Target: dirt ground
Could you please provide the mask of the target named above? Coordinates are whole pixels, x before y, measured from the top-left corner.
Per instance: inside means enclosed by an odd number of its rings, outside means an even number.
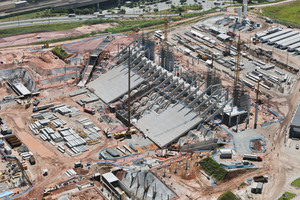
[[[263,168],[254,169],[233,173],[222,182],[218,183],[217,186],[212,186],[210,181],[199,171],[200,169],[195,162],[197,158],[193,157],[194,161],[190,162],[188,171],[174,162],[167,170],[167,176],[163,177],[164,170],[157,170],[157,174],[180,196],[180,199],[212,199],[229,189],[235,191],[248,178],[259,175],[269,175],[269,183],[265,184],[263,194],[253,198],[256,199],[276,199],[285,191],[290,191],[300,195],[298,190],[289,186],[292,180],[300,176],[299,157],[295,150],[293,141],[287,139],[288,126],[293,116],[293,112],[298,104],[299,98],[300,81],[298,79],[292,92],[289,96],[277,95],[271,96],[270,103],[271,108],[281,115],[285,117],[283,121],[263,128],[259,126],[257,130],[261,133],[268,139],[267,146],[267,151],[264,156]],[[33,135],[27,127],[31,114],[31,109],[25,110],[23,106],[19,106],[15,103],[8,106],[4,109],[0,111],[0,115],[9,127],[13,127],[13,131],[30,150],[34,153],[36,160],[36,165],[29,166],[30,176],[34,181],[34,187],[28,192],[17,199],[41,198],[44,188],[66,179],[65,170],[73,168],[74,162],[78,161],[91,163],[99,161],[98,154],[101,149],[116,143],[113,139],[105,139],[100,143],[90,148],[91,150],[80,155],[72,158],[57,151],[50,143],[44,142],[38,137]],[[66,63],[56,59],[50,52],[33,52],[26,50],[29,48],[39,48],[39,46],[24,46],[22,47],[13,47],[0,50],[1,59],[6,63],[11,63],[17,60],[29,60],[42,68],[47,69],[66,66]],[[97,25],[82,27],[69,31],[54,32],[50,33],[27,34],[9,37],[0,38],[0,47],[15,45],[25,45],[32,42],[43,40],[80,34],[97,30],[102,30],[110,26],[109,24]],[[42,91],[41,97],[47,98],[41,104],[51,103],[72,105],[78,108],[77,104],[67,94],[77,87],[60,87]],[[93,50],[100,44],[103,38],[100,38],[83,42],[80,40],[71,41],[79,43],[66,44],[70,42],[63,42],[65,48],[69,51],[79,51],[75,54],[84,54]],[[138,155],[124,158],[117,160],[116,163],[122,165],[130,165],[134,159],[148,157],[149,159],[157,148],[154,144],[153,146],[149,146],[148,151],[144,151]],[[113,56],[117,53],[118,47],[125,46],[130,43],[132,36],[117,36],[110,46],[107,48]],[[278,118],[270,115],[266,115],[267,111],[265,107],[260,106],[259,123],[274,121]],[[190,66],[183,69],[188,70],[206,73],[207,67],[203,65]],[[108,126],[100,122],[96,117],[89,116],[96,125],[103,130]],[[175,57],[182,63],[186,63],[187,58],[183,54],[175,53]],[[224,87],[232,85],[232,81],[226,80],[226,76],[220,75],[223,80]],[[299,58],[291,57],[289,62],[299,66]],[[286,59],[285,55],[275,51],[274,55],[283,60]],[[49,176],[42,176],[42,170],[46,168],[49,170]],[[85,195],[84,191],[73,199],[82,199]],[[259,31],[268,29],[271,26],[263,24]],[[251,90],[250,97],[253,103],[255,97],[255,92]],[[179,168],[179,172],[175,175],[174,168],[176,164]],[[266,94],[262,94],[263,102],[267,102]],[[7,92],[5,88],[0,88],[1,94]],[[249,35],[242,34],[242,37],[249,38]],[[185,29],[185,26],[174,29]],[[35,38],[38,34],[42,39]],[[224,136],[223,131],[218,134]],[[95,193],[91,192],[91,199]],[[192,63],[191,58],[188,63]]]
[[[35,156],[36,160],[36,165],[32,166],[29,166],[31,176],[34,180],[34,188],[18,199],[38,197],[42,198],[43,189],[50,184],[58,182],[66,179],[65,171],[74,167],[74,162],[79,161],[86,163],[87,162],[96,162],[99,160],[98,155],[99,151],[103,148],[111,143],[110,140],[103,142],[93,146],[89,146],[90,151],[86,152],[79,156],[70,158],[70,156],[62,154],[58,151],[49,143],[42,141],[39,137],[32,134],[27,126],[31,115],[30,108],[25,110],[23,106],[17,105],[10,105],[12,106],[7,106],[5,110],[1,110],[0,114],[2,118],[8,126],[8,127],[12,127],[13,131],[21,140],[24,144],[28,146]],[[66,104],[76,106],[76,104],[73,100],[66,96],[64,97],[60,96],[56,98],[52,98],[51,102],[58,104]],[[42,170],[45,168],[49,170],[49,174],[47,177],[42,176]],[[101,128],[101,126],[98,121],[92,119],[94,123]],[[42,102],[43,104],[50,103],[50,102]],[[60,170],[57,171],[58,166]],[[58,92],[56,89],[56,93]]]
[[[19,45],[27,45],[35,42],[44,41],[65,37],[75,36],[78,35],[90,33],[93,31],[99,31],[104,30],[112,26],[108,23],[106,24],[100,24],[88,26],[87,25],[70,30],[61,31],[49,32],[32,33],[19,35],[4,37],[0,38],[0,47],[5,47]],[[37,37],[38,35],[40,38],[39,40]]]

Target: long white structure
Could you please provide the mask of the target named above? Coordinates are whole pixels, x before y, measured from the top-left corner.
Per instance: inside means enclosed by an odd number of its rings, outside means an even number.
[[[272,45],[276,42],[284,39],[289,38],[291,37],[299,34],[299,31],[293,31],[291,32],[290,32],[286,34],[281,35],[277,37],[275,37],[271,39],[268,40],[268,44],[271,45]]]
[[[286,49],[295,44],[299,42],[300,42],[300,34],[299,37],[295,39],[291,40],[287,42],[286,42],[279,47],[284,50],[285,49]]]
[[[289,41],[291,41],[295,39],[300,38],[300,35],[298,34],[299,35],[295,35],[291,37],[285,39],[275,42],[274,46],[278,48],[280,48],[281,45]]]
[[[259,40],[263,43],[266,42],[270,41],[268,40],[276,37],[277,37],[281,35],[288,34],[286,33],[292,32],[292,29],[287,29],[280,31],[263,37]]]
[[[296,49],[300,47],[300,42],[299,42],[297,43],[296,43],[288,47],[288,51],[291,52],[295,51]]]

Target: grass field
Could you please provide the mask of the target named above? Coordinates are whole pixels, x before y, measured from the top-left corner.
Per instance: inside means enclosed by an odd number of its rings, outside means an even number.
[[[296,24],[300,24],[300,2],[299,0],[288,4],[276,6],[263,7],[263,15],[271,18],[274,19],[286,22],[291,22]]]
[[[288,200],[293,199],[296,195],[292,193],[288,192],[283,193],[287,196],[285,198],[283,195],[277,200]]]
[[[225,192],[220,196],[219,196],[217,200],[238,200],[238,198],[229,190]]]
[[[38,18],[43,17],[44,11],[37,11],[35,12],[23,14],[16,16],[8,17],[0,20],[3,22],[12,21],[22,20]],[[52,17],[59,16],[66,16],[69,14],[65,13],[60,14],[58,13],[54,13],[50,16]]]
[[[295,180],[290,184],[293,186],[300,188],[300,178],[299,178]]]
[[[95,20],[88,20],[79,22],[63,23],[52,24],[36,25],[30,26],[20,27],[5,29],[1,29],[0,32],[0,37],[4,37],[6,36],[18,34],[27,33],[35,31],[35,32],[42,31],[58,31],[74,29],[75,28],[80,27],[83,25],[90,25],[104,23],[116,22],[113,20],[106,20],[99,19]]]

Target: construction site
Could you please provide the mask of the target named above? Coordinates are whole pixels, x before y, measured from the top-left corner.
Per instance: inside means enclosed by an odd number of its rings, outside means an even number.
[[[52,44],[10,47],[0,49],[0,102],[1,132],[0,199],[92,199],[143,199],[147,200],[196,199],[216,199],[224,192],[230,190],[240,199],[277,199],[289,189],[291,181],[300,176],[296,150],[294,146],[298,145],[297,112],[300,88],[299,81],[299,30],[268,23],[247,13],[247,4],[244,0],[243,6],[234,13],[223,13],[191,23],[178,26],[166,18],[161,30],[134,30],[128,34],[109,34],[86,39]],[[65,59],[55,49],[68,55]],[[291,120],[294,134],[289,134]],[[295,188],[294,192],[300,199],[300,193]]]

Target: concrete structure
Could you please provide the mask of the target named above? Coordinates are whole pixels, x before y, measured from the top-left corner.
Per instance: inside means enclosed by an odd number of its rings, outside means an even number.
[[[296,110],[291,123],[290,126],[290,138],[300,138],[300,100],[298,104],[297,110]]]
[[[300,46],[300,41],[288,47],[288,51],[291,52],[292,52],[299,48]]]
[[[267,42],[271,39],[282,35],[286,34],[293,31],[292,30],[292,29],[289,28],[284,30],[265,36],[261,38],[260,39],[260,40],[262,43]]]
[[[227,35],[222,33],[222,34],[217,35],[217,39],[221,40],[222,41],[228,41],[230,38],[231,37]]]
[[[131,59],[131,94],[131,120],[135,121],[134,126],[141,131],[151,140],[160,147],[167,146],[192,129],[198,127],[201,122],[213,120],[216,116],[223,112],[223,109],[230,101],[227,90],[223,90],[219,83],[212,81],[205,88],[205,82],[200,83],[200,78],[195,78],[191,84],[187,83],[167,70],[157,65],[148,59],[144,57],[143,47],[137,46],[132,48],[130,59]],[[117,100],[121,100],[125,103],[119,107],[125,108],[117,111],[117,117],[125,123],[128,123],[127,114],[127,91],[128,63],[129,55],[125,49],[114,58],[119,58],[116,62],[118,65],[94,81],[87,85],[101,99],[106,103],[111,103]]]
[[[135,195],[133,199],[156,200],[167,200],[176,199],[177,196],[175,192],[173,191],[167,186],[154,174],[150,171],[146,170],[134,171],[130,170],[125,172],[123,177],[122,179],[122,183],[129,188],[131,193]]]
[[[299,34],[299,31],[293,31],[291,32],[290,32],[286,34],[281,35],[277,37],[275,37],[271,39],[268,40],[268,44],[271,45],[273,45],[275,42],[283,40],[287,38],[289,38]]]
[[[126,186],[112,173],[110,172],[108,173],[102,174],[100,182],[104,185],[106,189],[110,191],[111,195],[115,198],[114,199],[120,200],[123,199],[127,199],[125,198],[126,194],[129,198],[131,197],[130,192]]]
[[[105,103],[110,103],[117,100],[127,92],[128,73],[128,69],[124,66],[117,66],[112,69],[102,76],[94,81],[90,82],[87,86],[89,88],[93,89],[95,94]],[[143,82],[144,82],[144,79],[142,78],[137,74],[132,71],[131,72],[131,90],[135,89],[135,88]],[[110,88],[109,90],[106,88]]]
[[[88,83],[92,76],[92,74],[95,68],[99,63],[100,55],[103,51],[109,44],[113,39],[113,37],[111,37],[107,36],[93,52],[90,56],[88,61],[81,75],[81,80],[78,84],[78,86],[82,87],[86,85]]]
[[[225,159],[231,159],[232,157],[232,153],[233,155],[232,149],[220,149],[220,158]]]
[[[31,92],[21,83],[17,81],[12,82],[8,81],[9,86],[11,86],[11,87],[18,96],[21,96],[26,97],[31,95]]]

